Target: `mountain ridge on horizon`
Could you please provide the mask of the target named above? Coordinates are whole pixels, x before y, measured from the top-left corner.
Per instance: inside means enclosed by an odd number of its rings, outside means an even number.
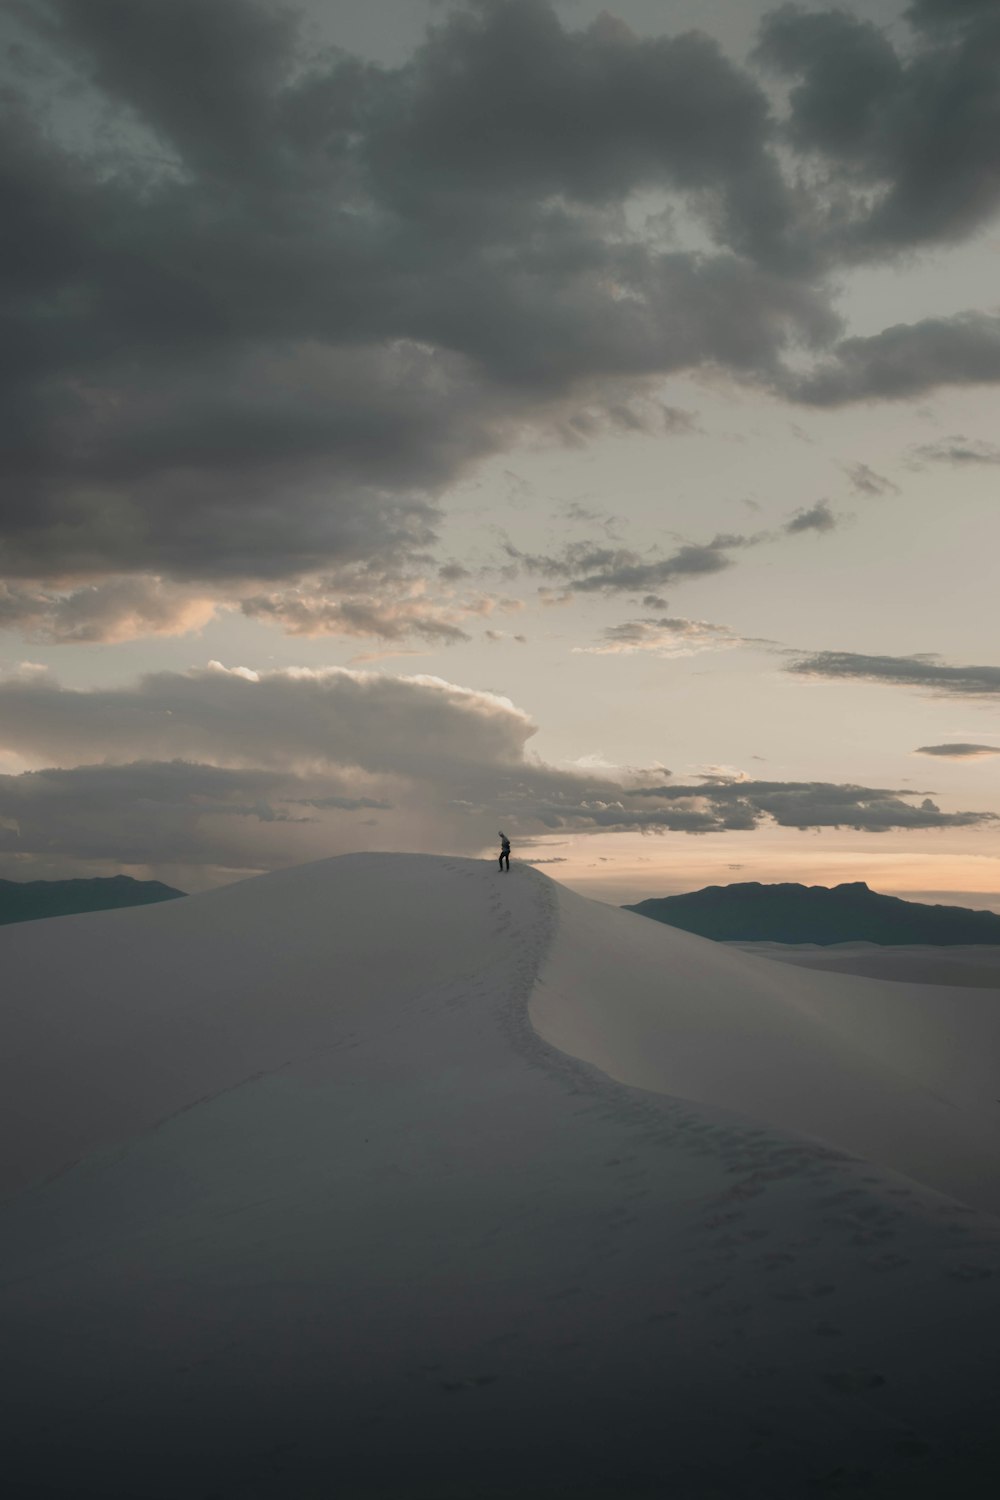
[[[927,905],[875,892],[862,880],[829,887],[791,882],[781,883],[741,882],[627,904],[622,908],[693,934],[721,942],[770,942],[827,946],[848,942],[868,942],[883,946],[1000,944],[1000,915],[989,911],[941,904]]]
[[[122,873],[113,876],[74,878],[59,880],[14,881],[0,878],[0,926],[52,917],[140,906],[183,897],[186,893],[155,880],[141,881]]]

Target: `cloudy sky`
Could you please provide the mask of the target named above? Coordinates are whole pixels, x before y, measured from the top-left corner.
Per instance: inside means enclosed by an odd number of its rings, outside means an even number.
[[[740,879],[865,880],[880,890],[1000,908],[1000,645],[995,624],[1000,462],[1000,3],[996,0],[855,0],[836,9],[745,0],[301,0],[6,0],[0,11],[3,66],[0,600],[0,875],[22,879],[126,871],[195,889],[305,859],[365,848],[488,853],[498,829],[574,887],[614,902]]]

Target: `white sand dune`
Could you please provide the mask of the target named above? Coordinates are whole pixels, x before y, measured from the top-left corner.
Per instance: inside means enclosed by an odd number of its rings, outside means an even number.
[[[736,1110],[752,1118],[824,1140],[996,1214],[1000,1208],[1000,997],[977,988],[895,984],[809,971],[753,957],[674,929],[595,903],[582,911],[578,899],[563,890],[559,896],[561,936],[531,1001],[532,1020],[543,1037],[625,1083]]]
[[[993,1335],[1000,1306],[999,1008],[989,991],[850,978],[772,963],[570,895],[535,871],[454,860],[366,854],[322,862],[162,906],[36,922],[0,931],[0,1100],[2,1104],[0,1267],[6,1470],[23,1494],[145,1500],[318,1496],[475,1500],[477,1496],[652,1497],[980,1494],[998,1454],[994,1433],[1000,1362]]]

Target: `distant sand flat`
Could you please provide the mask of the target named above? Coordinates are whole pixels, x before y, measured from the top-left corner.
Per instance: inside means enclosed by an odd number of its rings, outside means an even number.
[[[5,1391],[4,1474],[12,1493],[38,1500],[676,1500],[796,1500],[858,1490],[868,1500],[935,1500],[991,1494],[998,1452],[1000,1253],[1000,1207],[996,997],[985,989],[880,983],[754,957],[571,894],[535,871],[455,859],[365,854],[320,862],[159,906],[11,926],[0,931],[0,1135],[6,1199],[0,1206],[0,1379]]]
[[[952,946],[923,945],[882,947],[871,944],[841,944],[829,946],[735,942],[724,945],[756,956],[816,969],[904,983],[968,986],[1000,989],[1000,946],[984,945]]]

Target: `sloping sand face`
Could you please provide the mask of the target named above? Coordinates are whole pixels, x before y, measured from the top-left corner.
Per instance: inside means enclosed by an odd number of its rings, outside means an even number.
[[[362,855],[306,867],[161,907],[40,923],[1,932],[0,1066],[8,1198],[0,1211],[6,1471],[19,1493],[50,1497],[418,1497],[797,1497],[856,1491],[885,1498],[987,1493],[1000,1369],[993,1333],[1000,1304],[1000,1223],[970,1206],[989,1197],[989,1016],[974,1018],[966,1050],[930,1006],[888,1064],[897,1013],[878,1004],[890,986],[789,971],[568,895],[536,872],[455,860]],[[934,1126],[954,1114],[947,1146],[932,1154]],[[893,1107],[877,1104],[887,1078]]]
[[[560,890],[560,935],[531,1000],[531,1019],[542,1036],[565,1051],[588,1060],[623,1083],[738,1111],[753,1119],[823,1140],[993,1213],[1000,1213],[1000,997],[983,989],[882,982],[808,970],[755,957]]]

